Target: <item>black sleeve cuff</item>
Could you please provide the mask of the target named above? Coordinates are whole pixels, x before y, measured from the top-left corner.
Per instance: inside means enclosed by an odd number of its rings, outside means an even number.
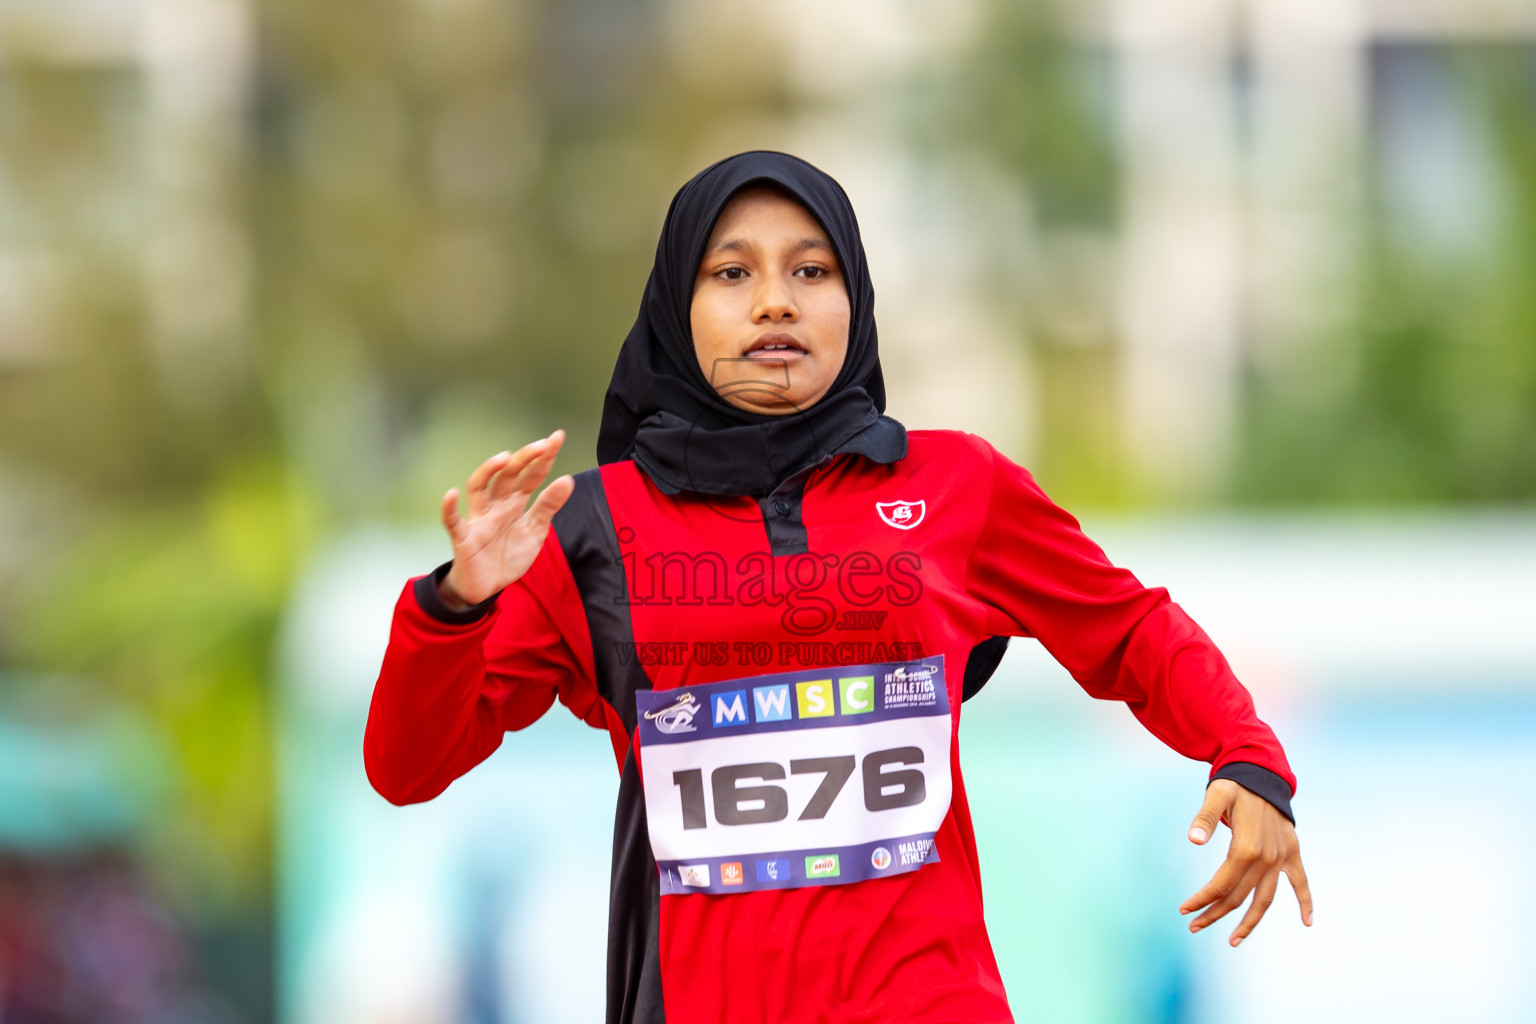
[[[431,617],[446,624],[455,625],[466,625],[476,622],[485,617],[496,604],[500,591],[478,604],[461,611],[450,609],[443,601],[438,590],[438,586],[454,563],[450,560],[437,567],[433,572],[418,579],[414,586],[414,595],[419,606]]]
[[[1230,762],[1214,772],[1210,781],[1221,779],[1231,780],[1270,803],[1294,825],[1295,819],[1290,805],[1291,791],[1287,782],[1279,775],[1258,765],[1247,762]]]

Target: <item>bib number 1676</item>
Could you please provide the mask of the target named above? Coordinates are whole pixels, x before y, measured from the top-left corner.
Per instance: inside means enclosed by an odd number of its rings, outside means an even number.
[[[709,773],[716,821],[725,826],[778,822],[789,817],[789,797],[785,788],[770,783],[787,778],[783,765],[772,762],[722,766]],[[926,799],[925,777],[920,769],[909,767],[924,762],[923,751],[914,745],[873,752],[863,758],[861,775],[865,808],[873,812],[918,805]],[[822,780],[796,820],[823,819],[855,770],[856,758],[850,755],[790,760],[789,775],[822,774]],[[684,830],[708,827],[702,768],[674,772],[672,777],[681,794]],[[758,781],[760,785],[741,785],[741,781]]]

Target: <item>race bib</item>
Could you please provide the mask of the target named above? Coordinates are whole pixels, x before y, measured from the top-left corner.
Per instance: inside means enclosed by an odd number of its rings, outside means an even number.
[[[951,722],[942,655],[915,661],[787,672],[664,691],[636,693],[649,836],[660,873],[662,894],[728,893],[846,883],[907,872],[938,860],[933,839],[949,808]]]

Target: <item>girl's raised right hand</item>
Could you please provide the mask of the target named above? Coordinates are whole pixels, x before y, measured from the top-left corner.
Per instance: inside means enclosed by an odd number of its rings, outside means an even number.
[[[478,604],[517,580],[531,566],[543,544],[552,518],[573,492],[574,482],[569,474],[553,481],[530,506],[529,497],[545,480],[565,437],[563,430],[557,431],[514,452],[503,452],[484,461],[469,478],[467,489],[468,518],[459,516],[459,489],[451,488],[443,498],[440,517],[453,542],[453,564],[438,589],[446,605],[457,610]]]

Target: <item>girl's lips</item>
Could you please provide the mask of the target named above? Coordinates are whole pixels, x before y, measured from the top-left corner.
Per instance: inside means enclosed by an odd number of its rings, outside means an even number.
[[[775,333],[761,336],[753,341],[745,355],[749,359],[782,359],[788,361],[797,361],[807,355],[799,341],[791,335],[783,333]]]
[[[801,349],[795,348],[759,348],[751,350],[746,354],[746,358],[757,360],[780,360],[789,363],[795,363],[808,357],[808,353]]]

